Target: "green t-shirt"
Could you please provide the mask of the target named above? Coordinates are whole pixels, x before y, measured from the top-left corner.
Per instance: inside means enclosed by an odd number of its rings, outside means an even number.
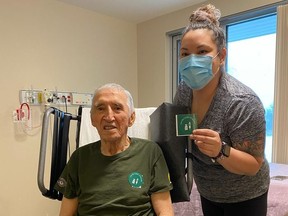
[[[170,182],[169,173],[164,157],[160,148],[156,143],[146,140],[135,138],[131,138],[131,143],[128,149],[120,153],[113,156],[105,156],[101,154],[100,147],[100,141],[84,146],[76,150],[72,155],[57,183],[55,189],[61,192],[67,198],[73,198],[77,197],[79,202],[77,215],[118,215],[116,216],[125,215],[155,215],[151,202],[150,195],[153,193],[172,190],[172,183]]]

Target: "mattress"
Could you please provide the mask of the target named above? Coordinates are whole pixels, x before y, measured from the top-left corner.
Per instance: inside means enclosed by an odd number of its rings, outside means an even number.
[[[288,216],[288,165],[284,164],[270,163],[270,176],[271,180],[269,189],[268,194],[268,207],[267,216]],[[190,202],[174,203],[175,216],[204,216],[201,209],[201,205],[200,196],[198,192],[195,183],[193,186],[190,196]]]

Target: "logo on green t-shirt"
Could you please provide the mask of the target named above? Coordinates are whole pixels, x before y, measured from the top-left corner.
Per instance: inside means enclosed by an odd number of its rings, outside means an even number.
[[[129,174],[128,179],[129,184],[134,188],[141,188],[141,186],[142,186],[144,182],[143,181],[143,175],[138,172],[133,172]]]
[[[62,187],[66,187],[67,183],[65,179],[61,177],[57,180],[57,182],[58,186],[62,188]]]

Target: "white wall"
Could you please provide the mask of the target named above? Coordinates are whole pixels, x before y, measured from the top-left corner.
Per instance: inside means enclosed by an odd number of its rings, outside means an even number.
[[[0,0],[0,84],[1,88],[0,95],[1,100],[0,113],[0,162],[1,177],[0,182],[0,209],[1,215],[10,216],[57,216],[60,202],[44,198],[40,193],[37,186],[37,175],[40,139],[40,130],[35,130],[33,137],[17,133],[12,122],[12,111],[19,107],[18,90],[32,88],[41,90],[46,89],[62,91],[92,92],[97,86],[109,82],[118,82],[132,92],[137,107],[156,106],[169,99],[169,45],[166,33],[170,31],[184,27],[187,23],[189,15],[197,7],[191,7],[137,25],[102,15],[54,0]],[[222,10],[223,16],[275,2],[271,0],[254,0],[232,1],[216,0],[211,2]],[[38,106],[32,108],[37,111],[41,111]],[[70,108],[70,112],[76,112],[74,108]]]
[[[138,99],[137,78],[137,36],[136,25],[92,12],[55,0],[0,0],[0,84],[1,88],[0,95],[2,99],[0,109],[0,168],[1,172],[0,185],[0,215],[11,216],[58,216],[59,205],[58,201],[48,199],[43,197],[37,187],[37,173],[40,142],[40,130],[35,130],[35,135],[31,136],[17,133],[12,122],[12,111],[19,106],[18,90],[23,89],[28,89],[32,86],[36,89],[42,90],[47,89],[53,90],[57,87],[58,91],[93,92],[96,87],[107,82],[116,82],[124,86],[131,91],[137,104]],[[34,110],[39,110],[39,107],[33,107]],[[71,145],[75,141],[71,139]]]

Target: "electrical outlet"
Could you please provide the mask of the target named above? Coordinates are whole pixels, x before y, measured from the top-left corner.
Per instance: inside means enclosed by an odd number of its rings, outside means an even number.
[[[54,93],[56,97],[56,103],[54,104],[63,105],[71,105],[72,98],[72,94],[68,92],[56,92],[58,93]]]
[[[72,104],[75,105],[91,105],[92,103],[92,99],[93,95],[92,94],[76,93],[72,93]]]

